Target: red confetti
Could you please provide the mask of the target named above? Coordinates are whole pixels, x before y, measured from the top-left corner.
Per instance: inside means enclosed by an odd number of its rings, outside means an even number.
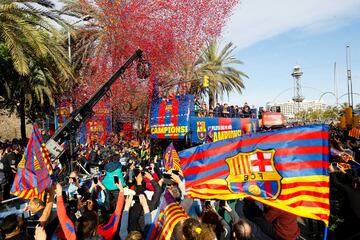
[[[142,113],[147,111],[139,111],[139,107],[148,102],[151,97],[153,79],[156,75],[162,83],[169,81],[169,79],[162,79],[161,76],[180,76],[185,61],[194,61],[207,41],[219,37],[227,19],[239,0],[170,0],[148,1],[133,0],[129,1],[121,0],[80,0],[82,6],[86,10],[90,4],[97,12],[96,19],[91,20],[101,29],[102,33],[97,43],[96,56],[87,60],[91,67],[86,71],[81,69],[82,83],[73,95],[76,99],[78,104],[89,98],[126,60],[130,56],[138,49],[142,49],[146,58],[151,64],[152,75],[149,80],[137,79],[135,67],[128,69],[122,78],[117,80],[112,88],[111,95],[106,101],[111,101],[116,118],[133,118],[136,113]]]

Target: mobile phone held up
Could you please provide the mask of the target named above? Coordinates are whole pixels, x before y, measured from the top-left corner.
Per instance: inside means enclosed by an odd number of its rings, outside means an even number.
[[[98,178],[97,177],[93,177],[93,180],[94,184],[98,184]]]
[[[331,163],[331,164],[335,171],[339,171],[340,170],[338,166],[338,163],[334,162]]]
[[[171,185],[172,183],[171,174],[163,173],[164,183],[166,185]]]
[[[119,184],[119,177],[116,175],[114,175],[114,184]]]

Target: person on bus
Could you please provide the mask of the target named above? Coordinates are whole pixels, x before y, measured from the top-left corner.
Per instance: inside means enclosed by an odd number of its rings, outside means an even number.
[[[245,118],[249,118],[250,116],[250,108],[247,103],[246,101],[245,103],[242,110],[243,116]]]

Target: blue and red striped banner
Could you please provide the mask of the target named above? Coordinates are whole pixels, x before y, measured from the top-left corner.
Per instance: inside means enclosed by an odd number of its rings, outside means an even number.
[[[254,133],[259,130],[259,126],[258,119],[246,118],[223,118],[203,117],[205,118],[191,117],[191,142],[193,143],[210,142],[208,141],[210,138],[212,142],[220,141],[225,139],[238,137],[250,133]]]
[[[153,101],[151,106],[150,117],[150,126],[151,138],[162,139],[180,139],[184,138],[185,134],[190,130],[190,117],[193,113],[194,100],[193,96],[189,95],[182,95],[171,98],[165,99],[158,99]]]
[[[49,187],[51,183],[50,175],[52,174],[52,170],[50,157],[45,144],[42,137],[37,125],[35,123],[33,127],[33,132],[30,138],[26,149],[22,159],[19,163],[17,167],[17,171],[13,185],[11,191],[13,195],[18,196],[25,199],[29,199],[41,196],[45,189]]]
[[[324,221],[327,225],[329,216],[329,177],[328,173],[329,153],[328,126],[324,125],[309,125],[295,128],[286,128],[271,132],[262,133],[230,139],[202,145],[179,152],[188,195],[194,198],[211,199],[235,199],[241,197],[250,197],[264,203],[298,215]]]

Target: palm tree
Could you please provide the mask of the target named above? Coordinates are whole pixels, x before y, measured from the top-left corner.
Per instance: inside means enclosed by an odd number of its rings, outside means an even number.
[[[3,76],[1,77],[2,87],[7,91],[2,91],[1,96],[10,104],[15,105],[20,116],[21,124],[21,134],[24,142],[26,138],[25,125],[26,106],[36,102],[42,105],[47,101],[52,103],[54,90],[59,90],[68,80],[72,80],[72,71],[68,63],[65,50],[62,44],[64,36],[54,26],[53,21],[66,27],[66,23],[59,17],[51,11],[54,6],[49,0],[5,0],[0,3],[0,43],[4,48],[4,57],[8,52],[7,66],[15,71],[10,71],[2,72]]]
[[[65,4],[62,8],[58,13],[63,16],[75,18],[81,21],[81,20],[86,21],[86,24],[75,26],[72,27],[76,30],[76,34],[71,33],[71,38],[73,39],[71,47],[72,49],[72,65],[76,71],[79,75],[80,71],[85,72],[89,66],[89,62],[88,60],[97,55],[104,50],[106,41],[103,40],[107,37],[107,33],[104,31],[104,27],[97,23],[101,17],[101,10],[95,7],[97,5],[89,4],[83,4],[85,3],[80,1],[74,0],[61,0]]]
[[[67,26],[64,21],[63,21],[50,11],[45,9],[54,7],[54,4],[47,0],[5,0],[0,3],[0,42],[3,42],[10,51],[14,66],[18,73],[22,75],[26,75],[29,74],[29,63],[34,55],[37,57],[47,57],[48,55],[52,56],[58,65],[64,65],[64,57],[58,47],[55,46],[49,39],[50,36],[57,38],[61,38],[60,32],[56,30],[50,21],[54,21],[63,26]],[[69,76],[69,71],[65,71],[64,74]],[[34,4],[39,4],[41,8],[35,6]]]
[[[244,77],[248,78],[248,76],[234,67],[242,63],[240,60],[236,59],[232,54],[235,48],[231,42],[226,44],[219,52],[219,47],[216,41],[211,41],[201,56],[192,64],[185,64],[184,71],[184,75],[191,83],[190,93],[194,94],[196,96],[203,96],[208,93],[209,97],[209,105],[212,106],[215,94],[221,96],[225,93],[228,94],[234,90],[241,93],[244,88],[243,79]],[[203,87],[203,79],[205,75],[209,76],[209,86],[207,89]]]
[[[322,114],[322,118],[327,119],[335,119],[337,118],[339,114],[338,112],[338,108],[336,107],[334,107],[328,106]]]

